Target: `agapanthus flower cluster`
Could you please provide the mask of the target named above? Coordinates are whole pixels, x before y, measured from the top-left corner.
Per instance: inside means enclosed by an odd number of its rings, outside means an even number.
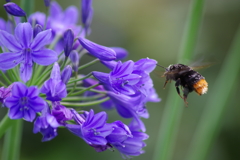
[[[146,128],[141,118],[149,118],[149,114],[146,106],[146,102],[159,102],[160,100],[153,86],[153,82],[149,74],[156,68],[157,61],[149,58],[144,58],[135,62],[131,60],[125,61],[121,61],[128,56],[128,51],[120,47],[106,47],[91,41],[87,37],[91,32],[91,25],[93,14],[92,0],[82,0],[80,7],[72,6],[63,11],[61,7],[57,2],[45,0],[43,2],[49,10],[49,15],[38,11],[27,16],[23,9],[13,2],[6,3],[4,7],[10,19],[6,21],[0,18],[0,45],[1,49],[0,58],[0,103],[9,109],[8,116],[11,119],[23,119],[33,123],[33,132],[36,133],[40,132],[43,136],[42,141],[48,141],[54,139],[58,134],[57,129],[60,127],[65,128],[82,139],[90,146],[94,148],[97,152],[116,149],[126,158],[144,153],[143,147],[146,146],[145,140],[149,137],[146,133]],[[85,75],[81,74],[83,69],[98,62],[111,70],[107,73],[103,73],[97,69]],[[119,120],[113,122],[109,122],[107,113],[109,109],[116,109],[120,116],[119,117],[130,119],[129,124],[125,124]],[[98,103],[104,111],[95,114],[94,107],[88,111],[83,109],[86,106],[96,106]],[[85,64],[80,63],[82,56],[90,56],[96,58]],[[81,7],[81,25],[77,23],[79,20],[78,11]]]

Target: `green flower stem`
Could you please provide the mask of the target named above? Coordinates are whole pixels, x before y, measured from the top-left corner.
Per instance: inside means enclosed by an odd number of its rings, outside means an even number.
[[[61,102],[61,104],[67,107],[85,107],[95,105],[101,104],[101,103],[105,102],[111,98],[107,97],[106,98],[99,100],[89,102],[77,103],[63,102]]]
[[[105,97],[107,95],[103,94],[99,94],[94,96],[88,97],[77,96],[75,97],[67,97],[62,99],[62,102],[68,102],[83,101],[87,101],[94,100]]]
[[[89,87],[74,93],[68,94],[68,96],[75,96],[83,93],[90,90],[91,89],[96,87],[100,84],[97,84],[93,85]]]
[[[219,133],[220,127],[222,123],[223,114],[225,110],[230,105],[227,105],[227,101],[231,94],[231,92],[237,84],[239,78],[237,77],[240,70],[240,65],[239,61],[240,57],[240,25],[238,31],[236,35],[230,51],[225,60],[223,64],[220,72],[214,83],[211,94],[209,97],[210,98],[206,106],[202,116],[195,132],[192,143],[190,146],[190,149],[188,153],[187,160],[205,160],[211,146],[213,142],[216,138],[218,133]],[[226,84],[227,81],[227,86]]]
[[[70,94],[75,91],[75,90],[77,86],[77,80],[75,83],[74,81],[74,85],[72,89],[69,93]],[[74,72],[75,76],[75,78],[76,80],[78,76],[78,72]]]
[[[90,62],[79,67],[78,70],[79,71],[92,65],[100,61],[99,59],[94,59],[94,60]]]
[[[172,159],[172,156],[174,152],[174,148],[176,141],[176,135],[178,132],[181,116],[182,118],[182,113],[185,108],[183,105],[184,103],[182,99],[176,94],[176,90],[172,88],[169,92],[168,98],[165,109],[163,113],[163,115],[160,128],[159,129],[159,134],[157,142],[157,146],[155,148],[155,152],[153,158],[153,160],[168,160]],[[184,63],[185,63],[192,58],[192,56],[196,43],[198,32],[200,25],[203,9],[204,4],[204,0],[192,0],[191,6],[187,23],[186,24],[182,42],[179,55],[179,62]]]
[[[92,76],[92,72],[88,74],[84,77],[77,79],[69,81],[68,84],[70,84],[76,82],[81,81],[88,78]]]
[[[12,125],[7,132],[7,134],[5,134],[4,143],[2,158],[2,160],[18,160],[20,156],[20,148],[22,132],[22,127],[23,121],[21,120],[15,120]]]
[[[14,120],[9,119],[7,113],[4,118],[0,121],[0,139],[2,136],[6,131],[12,124]]]
[[[33,13],[34,9],[35,0],[21,0],[21,4],[20,5],[23,10],[24,10],[27,15],[31,15],[29,14]],[[27,21],[27,17],[24,17],[25,21],[26,23]]]
[[[6,81],[7,85],[13,84],[11,83],[13,82],[9,80],[9,78],[5,75],[6,74],[2,72],[4,71],[0,70],[0,74],[2,78]]]
[[[90,89],[89,91],[101,94],[106,94],[106,92],[104,91],[102,91],[94,89]],[[87,88],[85,87],[76,87],[75,91],[76,90],[83,90]],[[67,90],[71,90],[73,88],[67,88]]]
[[[61,66],[61,71],[65,66],[67,62],[68,58],[69,57],[65,57],[64,61]]]

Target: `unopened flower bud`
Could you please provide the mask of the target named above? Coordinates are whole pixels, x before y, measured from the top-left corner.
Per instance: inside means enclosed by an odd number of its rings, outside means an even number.
[[[72,67],[69,65],[67,65],[62,72],[61,77],[62,82],[66,84],[67,84],[70,78],[71,78],[72,72]]]
[[[72,50],[72,48],[74,40],[74,34],[72,30],[70,29],[68,29],[68,30],[64,32],[64,52],[66,57],[68,57],[70,53]]]
[[[34,33],[34,38],[35,38],[37,34],[43,31],[43,27],[41,25],[37,24],[36,24],[34,28],[33,35]]]
[[[90,41],[82,37],[79,37],[78,39],[83,48],[87,50],[89,53],[90,54],[95,57],[100,59],[101,60],[106,61],[115,60],[116,58],[116,54],[114,50],[108,47],[103,46]]]
[[[49,7],[50,5],[51,0],[44,0],[44,3],[46,7]]]
[[[73,69],[76,73],[78,70],[79,60],[80,58],[78,52],[76,50],[72,50],[69,57],[71,61],[73,66]]]
[[[26,15],[27,14],[23,11],[25,10],[23,10],[16,4],[12,2],[10,2],[5,4],[4,3],[4,7],[7,13],[9,13],[11,15],[19,17],[25,17]]]

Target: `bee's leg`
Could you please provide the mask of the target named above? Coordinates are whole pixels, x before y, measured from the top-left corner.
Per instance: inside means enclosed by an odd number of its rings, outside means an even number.
[[[168,83],[168,80],[167,77],[165,83],[163,87],[165,89],[166,84]]]
[[[179,96],[183,99],[183,98],[180,94],[180,92],[179,87],[181,83],[181,79],[179,78],[178,78],[175,84],[176,89]]]
[[[184,92],[183,96],[185,97],[183,97],[186,107],[188,107],[187,96],[188,98],[189,90],[186,88],[184,88]]]

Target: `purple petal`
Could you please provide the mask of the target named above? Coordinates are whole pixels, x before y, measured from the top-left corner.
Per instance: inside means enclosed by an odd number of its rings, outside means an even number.
[[[134,66],[135,70],[143,70],[148,73],[152,72],[155,68],[156,67],[157,61],[153,59],[145,58],[146,59],[141,59],[136,62],[135,62]]]
[[[50,5],[51,0],[44,0],[44,3],[46,7],[49,7]]]
[[[31,14],[28,19],[28,22],[32,25],[38,24],[42,26],[44,26],[45,22],[46,16],[44,13],[40,12],[36,12],[32,14]]]
[[[13,97],[7,97],[4,104],[7,108],[12,108],[10,107],[15,106],[19,104],[19,98]]]
[[[28,88],[27,97],[33,98],[38,96],[39,94],[38,88],[36,86],[32,86]]]
[[[111,61],[109,60],[114,60],[116,59],[116,55],[115,51],[110,48],[103,46],[97,44],[86,39],[82,37],[78,38],[78,39],[80,43],[89,53],[90,54],[100,59],[100,60]]]
[[[1,44],[11,51],[16,52],[20,52],[18,51],[22,50],[22,46],[20,44],[13,35],[8,33],[8,32],[1,30],[0,31],[0,40]]]
[[[43,110],[46,104],[44,100],[42,98],[38,97],[37,97],[33,99],[31,98],[29,98],[28,102],[30,107],[36,112],[39,112]]]
[[[33,37],[33,29],[31,25],[29,24],[31,23],[26,22],[28,23],[20,23],[16,26],[15,30],[15,34],[16,38],[21,45],[25,48],[28,48],[29,47]]]
[[[62,8],[61,7],[56,1],[52,1],[50,7],[50,17],[54,19],[55,19],[61,16],[62,12]]]
[[[29,79],[30,81],[30,79],[32,75],[32,69],[33,65],[32,67],[32,61],[30,61],[26,63],[21,63],[20,66],[19,73],[20,71],[20,76],[22,81],[27,82]]]
[[[93,15],[92,0],[82,0],[82,22],[87,29],[91,24],[92,19]]]
[[[67,84],[71,77],[72,73],[72,67],[69,65],[67,65],[64,69],[61,74],[61,79],[63,83]]]
[[[89,137],[85,139],[84,139],[87,143],[91,145],[91,144],[100,145],[106,145],[107,144],[107,140],[104,138],[100,136],[92,136],[94,137]]]
[[[34,110],[30,109],[26,110],[28,109],[24,109],[23,112],[24,116],[23,114],[23,119],[25,119],[27,121],[32,122],[36,116],[36,112],[35,114]]]
[[[19,82],[15,82],[13,87],[12,90],[12,96],[17,97],[22,97],[26,96],[27,91],[27,87],[23,84]]]
[[[57,61],[58,57],[57,58],[57,53],[55,51],[48,49],[42,49],[38,51],[34,51],[32,54],[32,60],[36,63],[40,65],[45,65],[43,66],[49,65]]]
[[[22,61],[22,54],[18,53],[2,53],[4,54],[0,54],[0,70],[7,70],[13,68],[17,65]]]
[[[117,64],[117,62],[115,61],[101,61],[102,65],[103,64],[108,68],[112,70],[114,69]]]
[[[96,71],[93,71],[92,74],[96,79],[105,84],[109,84],[109,74]]]
[[[60,68],[57,62],[55,62],[52,69],[51,76],[50,75],[51,79],[56,80],[61,80]]]
[[[10,119],[19,119],[23,117],[23,112],[24,111],[20,110],[20,105],[14,105],[16,106],[12,106],[10,109],[9,113],[8,114]]]
[[[101,127],[105,124],[107,120],[107,116],[106,112],[100,112],[96,114],[95,114],[93,119],[91,121],[89,125],[88,123],[86,127],[84,124],[85,127],[94,128]]]
[[[31,45],[31,48],[35,51],[39,50],[43,47],[51,42],[52,33],[51,29],[49,29],[44,31],[43,31],[37,34],[37,35],[34,39]]]
[[[116,52],[116,59],[119,60],[126,58],[128,55],[128,51],[126,49],[119,47],[109,47],[112,49]]]
[[[128,61],[127,61],[123,63],[122,63],[119,61],[118,63],[111,73],[111,75],[117,76],[118,77],[122,77],[132,73],[134,64],[134,62],[130,60]]]
[[[77,7],[73,6],[69,6],[65,11],[64,18],[64,23],[69,24],[76,24],[78,20],[78,11]]]

